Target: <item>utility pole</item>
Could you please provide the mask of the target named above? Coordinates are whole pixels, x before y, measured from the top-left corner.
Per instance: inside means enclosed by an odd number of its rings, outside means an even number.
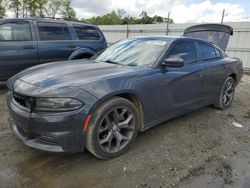
[[[126,28],[126,38],[129,38],[129,25],[127,23]]]
[[[169,33],[169,28],[170,16],[170,12],[168,12],[167,24],[166,35],[170,34]]]
[[[222,15],[221,24],[223,24],[225,13],[225,9],[223,9]]]

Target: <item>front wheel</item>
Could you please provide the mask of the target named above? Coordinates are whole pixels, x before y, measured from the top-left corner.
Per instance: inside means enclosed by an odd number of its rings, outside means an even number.
[[[236,84],[234,78],[230,77],[228,77],[224,83],[223,87],[221,89],[220,95],[215,104],[213,105],[217,108],[222,109],[228,108],[231,104],[234,98],[235,92],[235,88]]]
[[[93,154],[99,158],[104,159],[108,159],[116,157],[126,152],[135,140],[138,132],[139,126],[139,122],[138,113],[136,108],[133,103],[128,100],[119,97],[115,97],[103,103],[96,111],[93,115],[86,134],[86,148]]]

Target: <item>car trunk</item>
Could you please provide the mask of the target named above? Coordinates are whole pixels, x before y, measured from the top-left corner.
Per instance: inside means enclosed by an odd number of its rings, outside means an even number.
[[[230,36],[233,35],[233,28],[229,26],[221,24],[202,24],[198,25],[195,25],[187,28],[184,32],[184,36],[193,37],[203,39],[209,41],[213,43],[225,51],[229,41]]]

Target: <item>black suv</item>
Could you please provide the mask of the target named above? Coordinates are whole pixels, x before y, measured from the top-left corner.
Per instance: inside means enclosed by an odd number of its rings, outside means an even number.
[[[69,58],[74,59],[88,58],[94,55],[99,51],[101,51],[107,47],[107,44],[104,36],[97,26],[83,23],[43,18],[29,18],[25,19],[0,19],[0,80],[5,80],[23,69],[39,64],[50,62],[65,60]]]

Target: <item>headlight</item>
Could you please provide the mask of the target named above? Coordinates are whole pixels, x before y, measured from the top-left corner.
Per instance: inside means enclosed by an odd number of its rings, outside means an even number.
[[[72,98],[36,98],[35,106],[34,110],[37,111],[61,112],[71,111],[76,110],[80,108],[84,105],[84,103],[76,99]]]

